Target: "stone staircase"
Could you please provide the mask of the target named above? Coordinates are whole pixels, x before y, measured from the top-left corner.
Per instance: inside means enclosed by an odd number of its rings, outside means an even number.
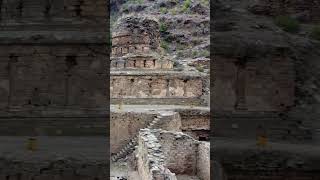
[[[114,162],[118,162],[117,161],[126,157],[130,154],[135,150],[135,147],[138,143],[138,132],[137,134],[118,152],[111,156],[111,160]],[[158,123],[164,116],[163,117],[162,113],[159,113],[153,120],[152,122],[148,124],[146,128],[151,129],[155,128]]]

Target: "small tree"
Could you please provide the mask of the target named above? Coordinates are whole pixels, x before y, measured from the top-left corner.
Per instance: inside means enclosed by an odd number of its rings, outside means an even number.
[[[159,31],[162,33],[166,32],[167,30],[168,29],[166,24],[164,23],[160,23]]]
[[[300,29],[300,23],[295,19],[289,16],[277,16],[275,20],[275,24],[281,28],[285,31],[287,32],[294,33],[298,32]]]
[[[320,41],[320,25],[317,25],[313,27],[311,31],[311,35],[310,33],[311,38],[315,39]]]

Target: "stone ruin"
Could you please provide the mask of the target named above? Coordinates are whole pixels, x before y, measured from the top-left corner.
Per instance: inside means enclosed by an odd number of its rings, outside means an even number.
[[[112,103],[117,103],[120,99],[126,104],[183,104],[194,103],[194,105],[204,105],[202,89],[207,86],[204,75],[193,72],[178,71],[174,69],[174,62],[168,58],[161,55],[159,26],[151,20],[141,20],[131,17],[123,18],[125,26],[121,24],[115,27],[116,31],[112,36],[112,44],[111,71],[110,94]],[[143,29],[137,24],[147,25]]]
[[[210,86],[207,81],[208,75],[204,73],[177,69],[176,63],[160,48],[159,22],[155,19],[144,17],[125,16],[119,19],[113,28],[112,37],[111,77],[110,84],[111,109],[110,136],[112,167],[118,167],[125,163],[125,170],[111,170],[111,178],[146,179],[162,180],[167,179],[210,179],[209,170],[210,159],[209,152],[209,142],[210,123],[208,102],[204,100],[208,95],[202,90]]]
[[[210,179],[210,143],[198,141],[184,133],[161,130],[142,129],[139,133],[137,155],[137,168],[139,173],[142,178],[140,179],[176,179],[175,174],[180,174],[181,178],[185,176],[197,176],[201,179]]]
[[[104,83],[107,76],[106,65],[107,54],[105,35],[107,31],[106,14],[107,1],[101,0],[84,2],[76,0],[57,0],[53,1],[45,0],[16,0],[12,1],[0,1],[0,111],[2,117],[0,131],[1,135],[56,135],[57,130],[62,135],[90,134],[94,133],[106,136],[105,127],[105,120],[106,114],[104,109],[107,102],[106,87]],[[89,132],[84,126],[94,126],[98,127]]]
[[[105,81],[107,77],[107,62],[108,56],[106,35],[108,31],[108,25],[106,20],[108,1],[102,0],[4,0],[0,0],[0,112],[1,116],[0,123],[0,179],[18,179],[22,180],[39,179],[106,179],[108,175],[106,171],[107,164],[105,141],[107,134],[106,120],[107,116],[105,108],[108,96]],[[38,146],[34,152],[29,152],[26,145],[29,137],[36,137]],[[96,149],[87,151],[85,149],[92,141]],[[97,152],[103,152],[102,156]],[[86,154],[85,158],[80,154]],[[98,139],[103,139],[100,143]]]

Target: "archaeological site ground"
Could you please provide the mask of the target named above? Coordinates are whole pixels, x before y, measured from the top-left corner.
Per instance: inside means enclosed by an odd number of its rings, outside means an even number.
[[[139,2],[128,2],[124,4],[117,4],[116,0],[112,5],[111,17],[112,29],[112,51],[110,60],[110,89],[111,107],[110,114],[111,179],[127,179],[188,180],[210,180],[210,147],[209,136],[210,132],[209,89],[210,85],[209,78],[209,7],[205,8],[206,14],[195,14],[186,8],[189,13],[182,16],[174,16],[159,12],[159,7],[176,6],[178,12],[183,4],[171,2],[153,2],[145,1],[145,8],[150,8],[140,12],[128,9],[140,6]],[[200,48],[207,53],[191,56],[186,55],[183,51],[192,51],[198,53]],[[202,25],[199,27],[191,27],[195,25]],[[185,40],[182,36],[188,36]],[[179,51],[182,56],[178,55]]]

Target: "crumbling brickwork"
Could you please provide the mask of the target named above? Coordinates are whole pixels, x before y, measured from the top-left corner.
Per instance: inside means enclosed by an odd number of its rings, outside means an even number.
[[[169,98],[178,98],[184,99],[191,98],[200,99],[197,101],[201,101],[203,83],[201,77],[196,75],[194,76],[181,73],[175,73],[165,74],[160,72],[158,73],[136,73],[134,72],[129,74],[117,72],[115,72],[111,78],[110,83],[111,83],[110,92],[112,98],[122,98],[126,99],[133,98],[131,99],[140,98],[154,99]],[[184,103],[182,102],[175,102],[178,103]]]
[[[210,168],[209,143],[205,143],[197,141],[189,136],[182,133],[178,132],[159,130],[142,129],[139,134],[139,141],[137,153],[138,160],[138,169],[141,177],[145,179],[149,179],[156,178],[152,177],[152,172],[159,174],[163,177],[174,178],[179,175],[196,176],[204,180],[210,180]],[[175,174],[173,176],[171,172]]]
[[[111,149],[111,153],[115,153],[119,151],[124,145],[138,133],[139,129],[145,128],[153,119],[156,115],[155,113],[137,112],[111,112],[110,127],[110,134],[113,134],[110,138]]]
[[[147,130],[141,130],[139,134],[138,160],[138,169],[140,176],[143,179],[158,180],[166,180],[164,179],[172,180],[176,180],[176,178],[175,174],[171,173],[171,171],[165,167],[165,157],[161,150],[161,146],[156,137],[151,133]]]
[[[110,139],[111,149],[111,153],[116,153],[122,148],[133,138],[138,134],[139,130],[147,127],[156,118],[158,113],[145,111],[143,112],[136,111],[136,112],[123,112],[117,111],[119,112],[111,112],[110,131],[112,135]],[[179,113],[168,111],[169,112],[163,111],[165,112],[161,112],[161,119],[152,128],[159,128],[167,130],[177,131],[181,131],[181,121]]]
[[[211,176],[210,175],[210,165],[211,167],[210,160],[210,143],[208,142],[201,142],[198,147],[198,151],[197,158],[198,156],[197,165],[197,174],[201,179],[205,180],[209,180]]]

